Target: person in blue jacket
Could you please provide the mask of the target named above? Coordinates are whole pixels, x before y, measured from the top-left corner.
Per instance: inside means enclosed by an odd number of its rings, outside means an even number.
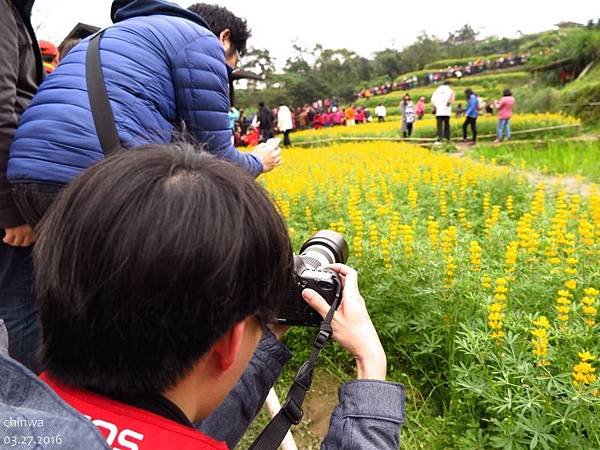
[[[123,147],[128,148],[150,143],[168,143],[187,133],[197,142],[203,143],[206,151],[232,162],[253,176],[273,169],[280,161],[280,152],[259,147],[252,153],[241,153],[232,144],[229,122],[229,74],[245,51],[250,32],[245,22],[226,9],[215,5],[195,4],[187,10],[165,0],[117,0],[112,3],[111,18],[115,24],[104,30],[100,44],[100,58],[107,92],[114,115],[119,139]],[[91,112],[86,83],[85,62],[89,40],[84,40],[67,55],[53,74],[48,77],[24,114],[10,149],[8,176],[18,208],[28,223],[33,226],[48,207],[58,190],[104,156],[96,132]]]
[[[470,125],[472,133],[472,144],[476,144],[477,134],[477,128],[476,123],[478,115],[478,101],[476,96],[471,88],[467,88],[465,91],[466,101],[467,99],[467,105],[465,113],[465,120],[462,127],[463,131],[463,141],[467,141],[467,127]]]
[[[270,170],[280,163],[280,150],[257,147],[253,153],[241,153],[232,144],[232,133],[229,127],[229,74],[245,51],[250,32],[245,22],[226,9],[215,5],[195,4],[188,10],[163,0],[117,0],[112,3],[111,18],[115,24],[105,30],[100,41],[100,59],[107,92],[121,146],[127,148],[153,143],[166,143],[180,139],[181,135],[188,134],[207,151],[241,167],[253,177]],[[42,84],[39,91],[22,117],[9,151],[7,177],[12,187],[12,196],[20,219],[10,224],[24,231],[15,245],[27,246],[26,253],[35,240],[34,227],[52,203],[58,192],[88,167],[104,158],[92,116],[86,82],[86,53],[89,40],[84,40],[68,53],[59,66]],[[12,316],[3,315],[9,326],[18,321],[37,324],[33,285],[33,268],[29,257],[1,267],[0,276],[9,269],[8,285],[14,304],[32,304],[33,308],[16,310]],[[16,345],[29,338],[30,328],[12,326],[11,341]],[[37,345],[27,346],[26,354],[14,354],[34,370]],[[0,282],[0,293],[5,286]]]

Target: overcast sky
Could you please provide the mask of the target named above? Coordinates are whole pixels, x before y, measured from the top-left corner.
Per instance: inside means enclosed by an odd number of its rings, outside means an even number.
[[[506,0],[493,2],[488,0],[413,0],[341,1],[329,0],[280,1],[225,0],[217,3],[246,18],[254,33],[248,45],[260,48],[268,48],[281,67],[292,52],[292,42],[311,49],[317,42],[328,48],[346,48],[368,57],[374,52],[389,47],[400,49],[414,41],[421,31],[445,38],[449,32],[456,30],[468,23],[484,36],[493,35],[512,37],[519,32],[528,33],[549,29],[562,20],[585,23],[591,18],[600,18],[600,0],[545,1],[541,0]],[[101,26],[109,25],[110,0],[37,0],[34,7],[33,22],[38,31],[38,39],[48,39],[58,44],[78,21]],[[195,1],[179,0],[179,5],[186,7]]]

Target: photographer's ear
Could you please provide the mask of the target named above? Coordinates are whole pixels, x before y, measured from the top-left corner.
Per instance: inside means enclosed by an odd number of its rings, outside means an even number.
[[[225,56],[227,64],[232,68],[236,67],[239,61],[240,57],[238,50],[235,47],[231,40],[231,33],[230,29],[225,29],[219,34],[219,39],[223,47],[225,52]]]
[[[241,346],[246,330],[246,321],[241,321],[237,323],[227,332],[216,341],[211,350],[211,358],[219,371],[227,371],[234,363]]]
[[[255,316],[250,316],[233,325],[228,331],[215,342],[209,351],[211,363],[214,369],[218,372],[224,372],[229,371],[242,373],[255,350],[262,334],[262,328],[257,320]]]

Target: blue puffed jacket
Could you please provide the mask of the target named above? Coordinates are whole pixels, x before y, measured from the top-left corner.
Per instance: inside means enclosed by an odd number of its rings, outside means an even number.
[[[176,138],[182,128],[204,146],[205,150],[240,166],[256,177],[262,170],[262,163],[251,154],[241,153],[232,145],[228,114],[230,104],[229,97],[228,69],[222,45],[201,17],[172,3],[162,0],[132,0],[112,13],[113,25],[105,30],[100,45],[100,56],[107,90],[122,146],[128,148],[150,143],[167,143]],[[84,40],[67,55],[56,70],[49,75],[23,115],[10,150],[8,177],[12,183],[34,182],[66,184],[89,166],[104,157],[96,132],[89,103],[85,74],[85,58],[89,40]]]

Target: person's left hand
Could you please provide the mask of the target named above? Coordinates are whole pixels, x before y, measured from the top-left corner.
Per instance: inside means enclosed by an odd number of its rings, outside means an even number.
[[[15,227],[5,228],[5,235],[3,239],[3,242],[8,245],[16,247],[27,247],[31,245],[35,242],[36,238],[32,228],[29,224],[25,224]]]

